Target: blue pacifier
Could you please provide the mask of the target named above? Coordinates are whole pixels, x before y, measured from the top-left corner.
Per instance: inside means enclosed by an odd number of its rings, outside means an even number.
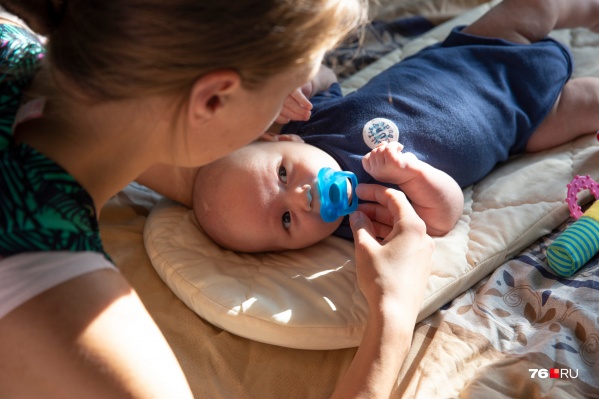
[[[346,171],[335,171],[331,168],[325,167],[318,172],[317,179],[317,184],[321,205],[320,213],[322,218],[325,222],[332,222],[343,216],[347,215],[355,211],[358,205],[358,201],[356,193],[357,179],[354,173]],[[348,191],[348,179],[351,179],[351,204],[349,204]]]

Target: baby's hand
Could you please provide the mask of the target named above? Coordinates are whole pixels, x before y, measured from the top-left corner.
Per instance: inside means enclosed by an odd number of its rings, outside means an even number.
[[[374,178],[380,182],[400,185],[412,179],[417,173],[416,167],[419,162],[417,158],[411,153],[402,153],[403,145],[397,142],[383,143],[364,156],[362,162],[364,169]]]
[[[309,119],[311,114],[312,104],[308,98],[311,94],[312,90],[312,82],[309,82],[295,90],[285,99],[283,107],[275,122],[281,124],[285,124],[291,121],[304,121]]]

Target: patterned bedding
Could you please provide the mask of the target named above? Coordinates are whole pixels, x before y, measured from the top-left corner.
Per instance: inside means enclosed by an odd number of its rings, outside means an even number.
[[[548,272],[545,255],[548,246],[572,221],[570,220],[551,233],[543,237],[474,286],[417,325],[411,359],[403,368],[397,393],[401,397],[438,398],[461,397],[484,398],[587,398],[599,397],[599,260],[596,256],[571,278],[558,277]]]

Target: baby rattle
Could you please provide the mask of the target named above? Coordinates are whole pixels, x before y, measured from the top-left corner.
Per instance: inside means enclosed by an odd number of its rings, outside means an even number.
[[[588,176],[576,176],[568,186],[568,191],[566,201],[569,206],[571,216],[577,220],[562,233],[548,248],[546,254],[549,268],[558,276],[569,277],[599,252],[599,201],[595,201],[587,211],[583,213],[577,201],[577,195],[580,191],[589,190],[596,200],[599,199],[599,185]]]

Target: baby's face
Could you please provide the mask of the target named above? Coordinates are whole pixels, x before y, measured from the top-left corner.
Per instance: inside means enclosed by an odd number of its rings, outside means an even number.
[[[332,234],[341,223],[342,217],[331,223],[324,222],[320,215],[320,201],[316,185],[318,171],[324,167],[341,170],[336,161],[322,150],[302,142],[281,141],[277,142],[258,142],[237,151],[211,165],[203,168],[197,176],[194,206],[199,220],[209,234],[221,245],[241,252],[255,252],[303,248],[319,241]]]

